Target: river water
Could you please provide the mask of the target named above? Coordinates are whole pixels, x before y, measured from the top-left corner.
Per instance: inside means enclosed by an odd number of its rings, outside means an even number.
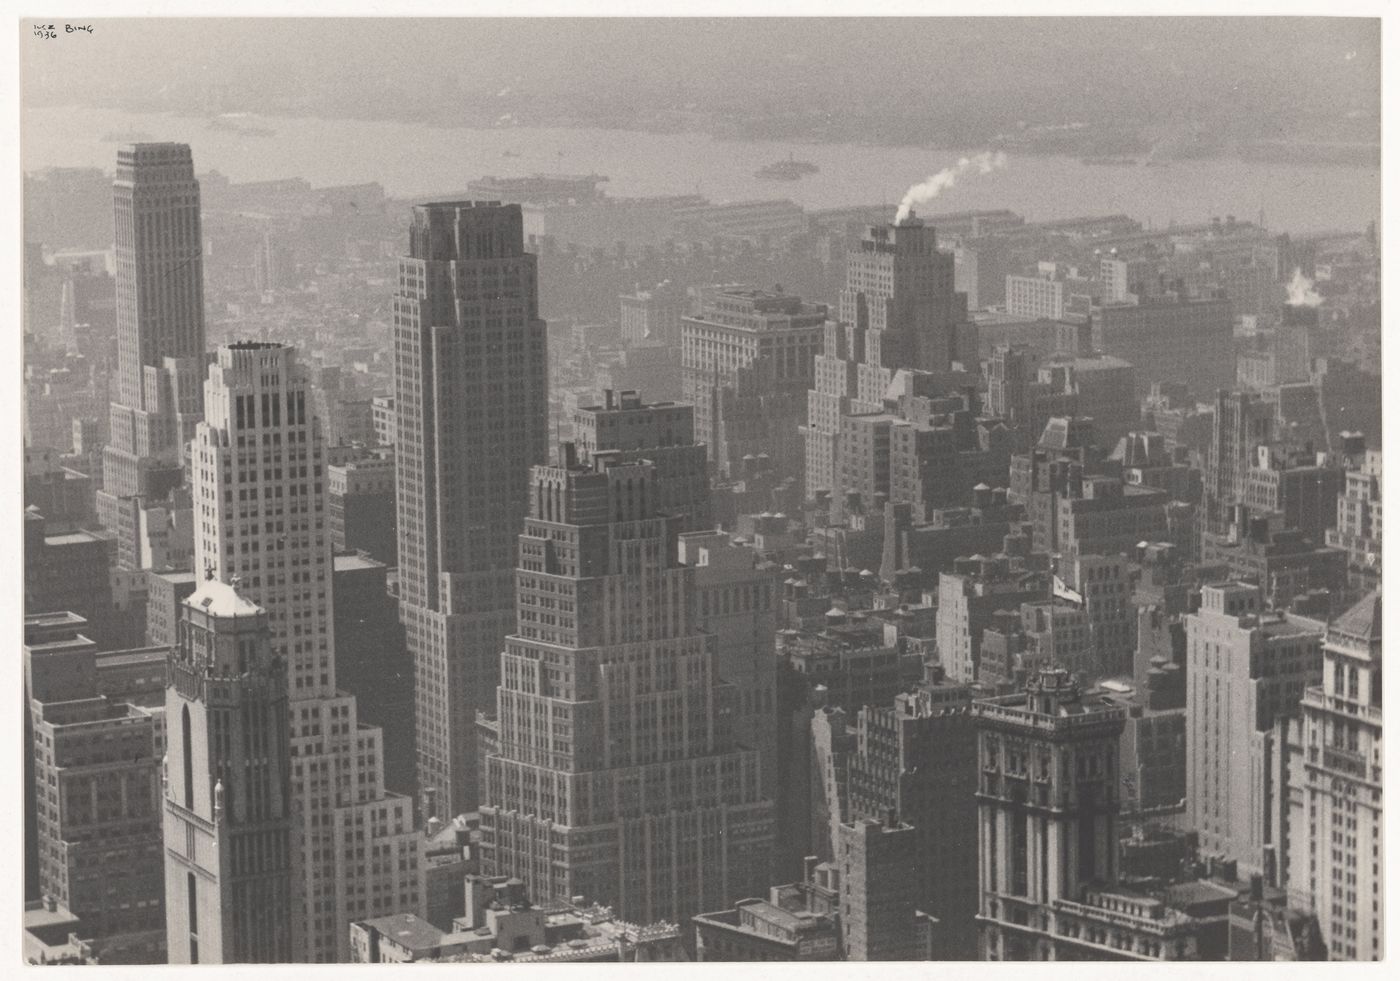
[[[515,176],[540,172],[595,173],[608,176],[607,193],[618,197],[700,192],[715,202],[789,198],[808,209],[897,202],[907,187],[956,160],[957,152],[926,149],[837,144],[726,141],[695,133],[661,134],[594,129],[511,128],[507,129],[438,128],[422,124],[332,119],[249,117],[237,122],[273,130],[273,135],[259,137],[211,127],[205,118],[82,107],[47,107],[22,110],[22,166],[27,171],[52,166],[115,167],[116,144],[102,139],[105,134],[139,132],[155,139],[190,143],[198,171],[218,170],[236,182],[301,176],[317,186],[377,181],[394,197],[463,191],[468,181],[484,175]],[[1091,166],[1069,157],[1012,155],[1003,171],[965,178],[941,197],[931,212],[1009,207],[1032,221],[1121,212],[1156,227],[1228,215],[1256,221],[1262,209],[1267,227],[1296,234],[1335,230],[1358,231],[1380,216],[1381,179],[1379,169],[1247,162],[1230,159],[1181,161],[1158,167]],[[792,182],[760,180],[753,172],[790,154],[819,165],[820,173]]]

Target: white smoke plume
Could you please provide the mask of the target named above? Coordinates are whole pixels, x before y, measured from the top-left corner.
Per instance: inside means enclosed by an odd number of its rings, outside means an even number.
[[[1313,290],[1313,281],[1303,275],[1300,268],[1295,268],[1292,279],[1287,287],[1288,298],[1287,305],[1294,306],[1316,307],[1322,303],[1323,299],[1318,293]]]
[[[907,218],[914,205],[922,205],[932,200],[948,188],[953,186],[959,177],[973,170],[983,175],[1006,166],[1007,158],[1005,153],[987,151],[972,157],[961,158],[956,164],[934,174],[922,182],[914,185],[908,189],[902,199],[894,223],[899,224]]]

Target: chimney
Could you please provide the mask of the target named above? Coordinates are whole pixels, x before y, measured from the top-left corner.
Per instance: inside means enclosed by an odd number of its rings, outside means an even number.
[[[895,829],[899,827],[896,809],[891,807],[884,808],[884,822],[886,827],[890,829]]]
[[[614,393],[612,388],[604,389],[605,409],[610,410],[614,409]]]

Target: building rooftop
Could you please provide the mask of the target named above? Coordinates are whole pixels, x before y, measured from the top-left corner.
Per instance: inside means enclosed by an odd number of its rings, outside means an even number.
[[[45,545],[51,547],[55,547],[101,541],[99,537],[85,531],[75,531],[71,532],[45,536]]]
[[[1130,368],[1134,367],[1131,363],[1123,359],[1112,355],[1101,354],[1093,356],[1072,358],[1058,363],[1068,363],[1073,365],[1077,374],[1091,371]]]
[[[1232,901],[1238,897],[1240,891],[1208,880],[1195,880],[1168,885],[1163,892],[1163,898],[1170,905],[1177,908],[1184,908],[1212,902]]]
[[[415,952],[430,951],[441,946],[447,934],[427,921],[413,914],[404,913],[362,921],[368,926],[376,930],[385,937]]]
[[[287,346],[280,342],[245,340],[230,343],[226,346],[231,350],[245,350],[249,351],[266,350],[279,350]]]
[[[165,647],[151,647],[145,648],[123,650],[97,654],[97,662],[100,667],[112,667],[153,662],[164,662],[168,652]]]
[[[1377,589],[1367,596],[1340,616],[1330,625],[1329,632],[1365,642],[1379,641],[1381,637],[1382,622],[1381,593]]]
[[[817,919],[813,914],[789,911],[764,900],[742,900],[738,905],[751,916],[785,932],[792,933],[798,931]]]
[[[159,578],[167,582],[174,584],[182,584],[195,582],[197,577],[193,571],[185,570],[187,571],[178,571],[158,572],[150,571],[148,574]]]
[[[55,903],[53,909],[48,909],[41,900],[27,903],[23,916],[23,953],[26,963],[50,963],[61,962],[76,963],[80,956],[78,948],[70,942],[70,936],[82,930],[81,920],[61,904]]]
[[[333,572],[341,572],[385,568],[384,564],[367,555],[360,553],[347,553],[333,556]]]
[[[39,628],[72,627],[76,629],[86,625],[88,621],[83,617],[71,611],[50,611],[52,612],[31,613],[25,615],[25,628]]]
[[[227,617],[252,616],[263,613],[262,608],[243,596],[231,585],[215,579],[206,579],[186,601],[189,606],[201,609],[214,616]]]
[[[1324,631],[1324,624],[1320,621],[1314,621],[1280,612],[1276,617],[1260,616],[1258,625],[1263,635],[1270,638],[1310,635],[1321,635]]]

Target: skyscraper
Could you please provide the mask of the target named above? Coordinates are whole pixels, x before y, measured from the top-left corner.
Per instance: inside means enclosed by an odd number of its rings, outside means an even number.
[[[1200,610],[1185,617],[1187,640],[1187,811],[1191,826],[1199,831],[1201,852],[1236,860],[1241,870],[1264,873],[1273,880],[1280,830],[1269,817],[1276,809],[1269,773],[1278,750],[1275,724],[1279,716],[1296,715],[1305,688],[1320,681],[1322,622],[1265,609],[1261,589],[1246,583],[1223,583],[1203,586]]]
[[[34,744],[34,786],[36,790],[40,890],[82,921],[81,937],[92,940],[91,949],[102,963],[160,963],[165,960],[160,862],[161,838],[152,712],[97,695],[45,702],[37,697],[30,702]]]
[[[1177,294],[1159,296],[1141,296],[1138,302],[1109,302],[1093,307],[1090,319],[1092,349],[1122,359],[1140,368],[1136,378],[1140,395],[1145,395],[1152,381],[1180,382],[1199,397],[1234,383],[1235,369],[1233,336],[1234,304],[1224,296],[1195,298]]]
[[[103,457],[103,490],[97,494],[98,517],[107,528],[118,533],[121,564],[134,568],[139,561],[134,548],[120,539],[135,537],[134,528],[121,532],[117,501],[139,495],[150,502],[160,500],[181,482],[184,450],[202,413],[202,381],[205,352],[205,330],[199,184],[195,178],[190,148],[182,143],[142,143],[120,148],[114,187],[118,357],[116,393],[110,412],[110,435]]]
[[[803,452],[799,426],[805,417],[806,397],[813,384],[813,359],[820,349],[828,308],[804,303],[800,296],[751,289],[727,288],[715,291],[703,301],[698,312],[681,320],[684,399],[695,406],[696,439],[707,447],[712,468],[723,478],[740,476],[744,456],[767,452],[784,475],[800,476],[803,469]]]
[[[921,931],[917,905],[920,893],[917,866],[911,862],[916,834],[913,827],[899,820],[891,808],[882,819],[864,818],[838,825],[836,836],[836,863],[841,870],[840,925],[845,959],[856,961],[888,960],[907,961],[927,959],[923,954],[927,951],[926,928]]]
[[[618,460],[647,460],[655,467],[655,503],[661,512],[682,516],[682,532],[698,532],[714,528],[706,447],[696,442],[693,422],[694,406],[667,402],[645,404],[636,391],[604,391],[603,405],[581,406],[573,413],[574,440],[581,462],[586,463],[599,451],[616,451]]]
[[[1289,856],[1288,882],[1290,898],[1316,913],[1332,959],[1380,960],[1384,953],[1383,802],[1382,625],[1380,592],[1373,592],[1329,626],[1323,648],[1322,683],[1308,688],[1302,700],[1302,736],[1290,782],[1296,782],[1301,792],[1294,800],[1288,822],[1293,838]]]
[[[736,543],[724,532],[695,532],[679,536],[679,563],[694,568],[699,610],[698,625],[704,632],[715,635],[720,677],[736,686],[739,696],[733,717],[734,737],[739,744],[759,752],[764,797],[773,797],[778,783],[777,748],[777,672],[776,639],[780,568],[752,548]]]
[[[350,920],[419,910],[418,840],[413,831],[412,801],[384,791],[382,730],[358,722],[356,697],[338,690],[335,676],[332,566],[320,421],[308,411],[309,383],[291,347],[271,342],[241,342],[219,348],[205,387],[206,420],[199,425],[192,451],[192,487],[196,513],[196,567],[201,574],[230,583],[236,575],[245,596],[267,612],[273,652],[285,662],[288,679],[292,794],[297,807],[300,843],[294,901],[301,945],[293,953],[310,961],[347,961]]]
[[[394,300],[394,341],[399,585],[402,617],[416,669],[416,723],[418,787],[433,791],[449,816],[472,810],[478,800],[473,730],[476,710],[492,707],[504,640],[514,624],[514,569],[516,541],[527,506],[530,467],[546,461],[548,421],[545,324],[538,316],[536,257],[524,251],[520,206],[464,201],[415,206],[408,254],[400,259],[399,287]]]
[[[938,959],[969,959],[976,956],[977,868],[977,738],[971,714],[971,689],[940,681],[897,696],[891,706],[866,705],[857,716],[857,747],[848,764],[850,818],[882,820],[889,809],[914,830],[912,845],[906,845],[901,857],[915,878],[915,901],[919,910],[938,918],[941,936],[947,939],[934,956]]]
[[[293,916],[294,834],[290,775],[287,675],[285,662],[272,651],[267,614],[226,583],[207,579],[182,606],[179,639],[168,657],[166,711],[173,727],[161,776],[164,787],[166,923],[171,964],[279,963],[294,960],[293,932],[299,925]]]
[[[871,227],[858,246],[847,254],[847,284],[840,294],[839,315],[842,322],[868,328],[866,364],[873,370],[862,373],[861,400],[878,403],[889,380],[876,369],[912,369],[937,372],[948,370],[956,356],[956,327],[966,320],[967,295],[954,290],[954,254],[939,251],[935,228],[912,216],[897,225]]]
[[[1032,675],[1022,693],[973,703],[973,711],[979,731],[980,943],[985,960],[1072,960],[1095,959],[1156,960],[1194,959],[1197,951],[1196,925],[1190,917],[1118,886],[1119,739],[1125,725],[1125,710],[1100,696],[1083,693],[1063,670],[1049,669]]]
[[[946,373],[957,358],[957,329],[967,318],[967,295],[954,290],[954,254],[938,251],[936,229],[911,216],[898,225],[871,226],[858,246],[847,254],[847,281],[839,299],[839,323],[827,323],[822,352],[814,359],[814,382],[808,396],[808,414],[805,428],[806,492],[809,497],[822,490],[836,492],[842,416],[885,411],[884,398],[896,371],[903,369]]]
[[[1347,550],[1349,586],[1353,589],[1375,589],[1379,586],[1381,565],[1382,490],[1382,455],[1380,450],[1368,450],[1364,460],[1357,469],[1346,471],[1344,493],[1338,497],[1336,527],[1326,533],[1327,545]]]
[[[679,921],[702,911],[728,908],[735,900],[764,894],[773,839],[772,804],[761,795],[759,753],[734,746],[731,721],[740,700],[734,685],[721,680],[714,637],[699,630],[695,569],[677,563],[679,517],[657,513],[652,464],[620,461],[607,452],[593,454],[591,466],[579,466],[572,444],[563,445],[562,465],[533,468],[530,513],[519,541],[518,628],[506,643],[498,701],[499,751],[486,759],[486,802],[482,807],[482,863],[485,874],[516,876],[538,901],[581,895],[610,906],[630,922]]]
[[[1274,408],[1254,393],[1221,390],[1217,392],[1212,438],[1209,448],[1204,479],[1205,530],[1216,532],[1227,530],[1232,512],[1231,505],[1246,502],[1249,469],[1256,456],[1256,448],[1271,441],[1274,433]]]

